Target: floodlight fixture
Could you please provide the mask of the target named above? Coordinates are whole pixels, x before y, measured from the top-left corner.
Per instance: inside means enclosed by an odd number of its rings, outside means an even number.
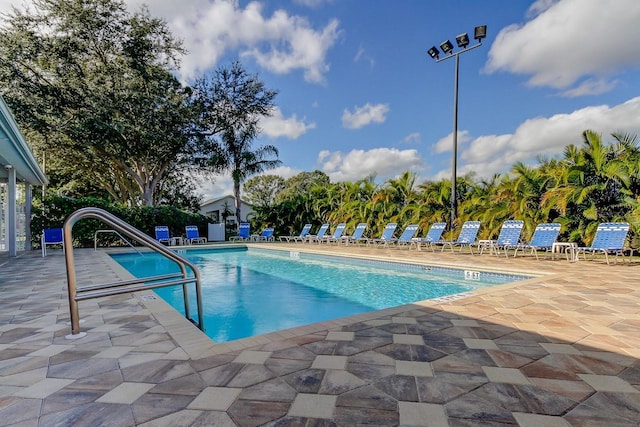
[[[447,40],[441,44],[440,47],[444,54],[452,54],[453,48],[453,47],[452,43],[448,40]]]
[[[436,47],[434,46],[432,46],[428,51],[429,56],[433,59],[439,59],[439,55],[440,53]]]
[[[469,44],[469,37],[467,33],[464,33],[457,36],[456,37],[456,41],[459,48],[466,48]]]
[[[479,41],[480,43],[482,39],[486,38],[486,32],[487,26],[485,25],[481,25],[483,26],[476,26],[474,32],[474,39]]]

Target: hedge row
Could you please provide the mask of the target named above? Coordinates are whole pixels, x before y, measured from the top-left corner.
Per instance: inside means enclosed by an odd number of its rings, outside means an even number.
[[[149,207],[130,207],[110,203],[102,199],[91,197],[74,199],[57,196],[48,196],[42,201],[34,201],[33,211],[31,220],[32,242],[34,248],[39,247],[43,228],[61,228],[66,218],[76,210],[87,207],[96,207],[109,212],[150,236],[155,237],[155,225],[166,225],[170,228],[170,236],[184,236],[186,225],[197,225],[201,236],[206,236],[207,228],[210,218],[202,215],[182,211],[171,206]],[[97,230],[112,228],[98,220],[90,218],[86,218],[78,221],[73,228],[74,247],[94,247],[94,235]],[[99,246],[116,245],[124,243],[114,233],[100,233],[97,237]]]

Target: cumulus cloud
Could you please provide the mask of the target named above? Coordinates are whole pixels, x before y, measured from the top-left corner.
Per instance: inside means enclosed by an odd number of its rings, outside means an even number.
[[[151,2],[144,0],[127,0],[127,4],[135,10],[146,1],[152,14],[165,18],[176,36],[182,39],[189,54],[182,60],[181,73],[183,78],[189,79],[216,65],[222,56],[230,50],[237,50],[240,56],[253,58],[261,67],[278,74],[284,74],[299,70],[303,70],[305,80],[314,83],[322,83],[330,65],[326,61],[327,53],[337,40],[340,33],[338,20],[331,19],[323,28],[314,29],[305,17],[291,15],[283,10],[277,10],[269,17],[265,15],[261,3],[254,1],[241,8],[237,0],[182,0],[178,2],[171,0],[155,0]]]
[[[308,131],[308,130],[316,128],[315,122],[307,123],[305,117],[299,120],[295,114],[287,118],[284,117],[281,110],[276,107],[270,116],[262,118],[260,122],[260,126],[263,132],[262,133],[270,138],[286,137],[290,139],[296,139]]]
[[[566,114],[558,114],[548,117],[539,117],[527,120],[518,127],[513,134],[495,135],[487,135],[476,138],[464,146],[460,153],[460,165],[458,169],[460,174],[473,171],[482,177],[488,177],[496,173],[506,172],[517,161],[534,164],[539,156],[551,157],[561,154],[565,146],[569,144],[582,145],[582,131],[589,129],[602,134],[605,141],[612,132],[637,134],[640,127],[640,96],[621,104],[614,106],[603,105],[586,107]],[[437,177],[448,172],[442,170]]]
[[[640,44],[632,42],[640,36],[638,25],[640,21],[640,2],[636,0],[617,0],[613,1],[591,0],[538,0],[531,6],[529,15],[533,18],[526,23],[507,26],[499,32],[491,48],[485,70],[490,73],[503,71],[530,76],[528,84],[532,86],[547,86],[560,90],[565,96],[576,96],[603,93],[614,86],[613,76],[627,69],[640,66]]]
[[[361,107],[355,107],[353,113],[346,109],[343,111],[342,120],[343,127],[350,129],[358,129],[363,127],[372,123],[383,123],[386,119],[386,115],[390,109],[388,104],[373,104],[367,103]]]
[[[321,151],[318,156],[318,162],[322,171],[328,174],[333,182],[353,181],[373,175],[380,177],[389,177],[398,175],[408,170],[421,170],[423,166],[423,161],[416,149],[400,150],[392,148],[376,148],[369,150],[359,150],[355,149],[345,154],[339,151],[332,152],[327,150]]]

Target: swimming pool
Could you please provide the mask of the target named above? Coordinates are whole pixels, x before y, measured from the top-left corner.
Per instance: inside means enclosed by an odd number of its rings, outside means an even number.
[[[418,265],[284,251],[249,248],[189,250],[181,254],[199,267],[202,281],[205,333],[216,342],[224,342],[289,328],[473,290],[477,288],[526,279],[526,276],[501,274]],[[176,265],[157,254],[113,254],[113,258],[135,276],[141,277],[179,271]],[[158,295],[184,314],[181,286],[155,289]],[[194,292],[190,292],[192,308],[196,306]]]

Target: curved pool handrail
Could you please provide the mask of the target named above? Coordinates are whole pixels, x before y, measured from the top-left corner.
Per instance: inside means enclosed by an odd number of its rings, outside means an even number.
[[[201,283],[199,271],[195,265],[141,231],[112,214],[102,209],[93,207],[87,207],[77,210],[67,217],[63,225],[65,255],[72,333],[66,337],[70,339],[79,338],[87,334],[80,332],[79,323],[78,301],[86,299],[119,294],[182,284],[185,309],[185,316],[191,321],[190,313],[187,283],[195,282],[198,317],[198,327],[204,332],[204,318],[201,291]],[[144,283],[155,280],[161,280],[162,276],[142,278],[100,285],[93,285],[82,288],[77,288],[73,253],[72,230],[76,222],[84,218],[93,218],[101,221],[141,243],[145,246],[173,261],[180,267],[180,279],[168,281],[164,283]],[[188,276],[186,266],[193,271],[194,277]]]

